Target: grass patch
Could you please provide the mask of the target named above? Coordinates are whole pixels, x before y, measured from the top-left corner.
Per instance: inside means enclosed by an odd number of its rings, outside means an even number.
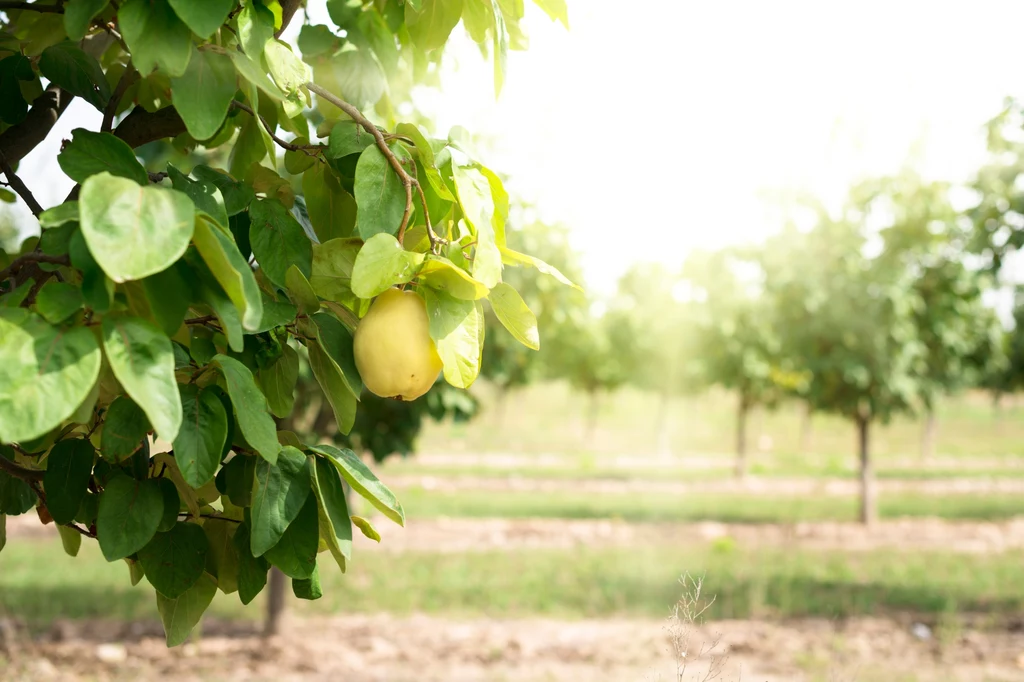
[[[850,521],[856,519],[857,501],[854,497],[829,495],[809,496],[787,495],[699,494],[674,495],[662,493],[577,493],[561,491],[556,494],[531,491],[440,491],[412,487],[399,490],[398,495],[408,514],[414,518],[448,517],[557,518],[585,519],[596,518],[612,518],[635,522],[675,522],[708,520],[749,523],[791,523],[803,521]],[[881,518],[918,517],[935,517],[947,519],[994,520],[1010,518],[1024,514],[1024,497],[1014,494],[953,494],[949,495],[893,494],[880,497],[879,511]]]
[[[678,576],[684,571],[705,576],[704,595],[717,597],[707,616],[721,618],[824,616],[837,618],[878,613],[912,613],[934,618],[953,612],[989,613],[996,619],[1018,613],[1024,605],[1024,582],[1017,579],[1024,552],[975,556],[930,552],[899,554],[889,551],[851,554],[783,549],[749,549],[722,542],[681,547],[619,548],[472,553],[468,554],[360,552],[343,577],[324,554],[322,573],[324,597],[316,602],[291,602],[299,613],[354,612],[428,613],[464,617],[664,617],[679,594]],[[33,539],[11,542],[0,559],[0,614],[17,616],[39,629],[58,618],[156,619],[154,591],[146,582],[130,588],[125,566],[107,564],[93,544],[84,545],[78,558],[65,557],[56,540]],[[227,619],[260,618],[263,612],[259,601],[244,609],[235,595],[218,595],[210,612]]]

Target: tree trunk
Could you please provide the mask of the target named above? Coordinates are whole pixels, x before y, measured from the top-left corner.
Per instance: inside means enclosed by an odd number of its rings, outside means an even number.
[[[870,419],[865,416],[858,416],[856,422],[858,437],[858,444],[860,467],[860,485],[861,489],[860,510],[860,520],[862,524],[869,526],[874,524],[877,519],[877,509],[875,493],[875,483],[870,459],[869,440],[869,433]]]
[[[812,448],[813,426],[812,422],[813,416],[813,412],[809,401],[801,401],[802,408],[800,414],[800,441],[799,448],[801,454],[809,454]]]
[[[736,427],[736,449],[735,476],[741,479],[745,478],[748,472],[747,449],[747,420],[749,412],[749,406],[745,398],[741,397],[739,403],[737,414]]]
[[[924,429],[922,438],[921,457],[922,462],[930,461],[935,456],[935,450],[937,430],[937,425],[935,413],[933,408],[928,408],[926,413]]]
[[[657,416],[656,431],[658,435],[658,444],[657,442],[658,453],[663,456],[671,456],[671,397],[670,393],[666,390],[661,393]]]
[[[509,388],[505,383],[497,386],[497,393],[494,406],[493,419],[493,423],[496,430],[500,431],[504,427],[507,408]]]
[[[286,584],[286,577],[277,567],[271,567],[269,575],[267,610],[264,632],[264,636],[274,636],[280,633],[282,615],[285,608]]]

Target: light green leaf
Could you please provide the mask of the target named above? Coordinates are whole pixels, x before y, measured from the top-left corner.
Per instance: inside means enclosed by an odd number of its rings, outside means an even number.
[[[319,342],[308,342],[307,346],[310,366],[315,378],[322,389],[332,408],[339,432],[347,435],[351,430],[354,423],[357,406],[357,398],[348,385],[343,374],[340,369],[327,352],[320,346]]]
[[[260,557],[280,541],[289,525],[297,518],[311,492],[310,475],[305,454],[291,446],[283,446],[276,466],[261,459],[257,464],[251,512],[251,531],[250,544],[253,557]]]
[[[238,73],[247,81],[276,101],[284,100],[286,95],[266,74],[263,69],[243,53],[229,49],[228,54],[233,62]]]
[[[294,405],[294,393],[297,382],[299,370],[299,363],[298,354],[290,346],[284,345],[282,349],[282,354],[272,365],[259,370],[257,378],[273,414],[281,418],[285,418],[291,415]]]
[[[87,398],[99,374],[101,353],[95,338],[89,329],[83,327],[61,330],[48,324],[40,317],[22,308],[0,308],[0,442],[15,442],[31,440],[45,434],[73,414],[78,406]]]
[[[233,240],[221,230],[201,219],[196,221],[193,242],[211,272],[239,312],[242,324],[249,332],[257,329],[264,314],[262,297],[255,277],[248,263],[239,251]]]
[[[224,24],[237,0],[169,0],[171,6],[179,18],[197,35],[204,40],[208,40]]]
[[[582,291],[580,287],[572,282],[556,268],[537,258],[506,248],[500,248],[502,260],[505,265],[520,267],[531,267],[537,269],[539,272],[550,275],[563,284]]]
[[[119,314],[104,317],[102,327],[105,354],[115,376],[127,392],[143,410],[160,438],[170,442],[177,436],[182,418],[181,404],[174,372],[174,355],[170,339],[150,322],[139,318]]]
[[[38,64],[40,72],[52,83],[72,94],[82,98],[102,112],[110,98],[110,89],[101,67],[96,58],[84,52],[80,47],[69,41],[65,41],[48,47],[42,51]]]
[[[194,523],[178,522],[168,532],[158,532],[148,544],[138,552],[138,558],[147,578],[159,594],[168,599],[176,599],[193,587],[203,574],[209,548],[207,539],[202,527]]]
[[[288,45],[278,39],[271,39],[264,44],[264,56],[271,75],[278,86],[286,93],[293,93],[306,83],[310,81],[311,75],[309,68],[299,57],[294,54]]]
[[[366,537],[378,543],[381,541],[381,537],[372,524],[368,519],[359,516],[351,515],[351,521],[362,533]]]
[[[356,296],[366,299],[373,298],[394,285],[409,282],[417,275],[424,260],[424,254],[405,251],[393,236],[381,233],[369,238],[357,254],[352,271],[351,287]]]
[[[240,213],[246,209],[254,197],[254,192],[250,186],[233,178],[225,172],[205,165],[197,165],[192,170],[192,175],[200,181],[214,185],[220,190],[223,197],[226,210],[229,217]]]
[[[77,514],[87,490],[95,457],[95,450],[88,440],[75,438],[60,441],[52,447],[47,458],[47,467],[44,477],[43,484],[46,495],[46,505],[55,523],[62,525],[71,523]]]
[[[208,305],[216,316],[223,333],[227,339],[229,348],[236,353],[242,352],[244,348],[244,340],[241,319],[237,308],[225,293],[197,252],[193,255],[191,251],[186,257],[187,262],[193,268],[195,279],[194,283],[198,299]]]
[[[401,181],[379,149],[374,145],[366,148],[360,155],[356,168],[354,187],[354,193],[357,205],[357,227],[359,235],[366,241],[378,233],[397,235],[406,206],[406,193]],[[392,144],[390,148],[399,160],[411,158],[400,144]]]
[[[417,13],[411,5],[407,5],[405,16],[410,35],[418,47],[426,52],[443,47],[447,41],[451,32],[461,18],[463,7],[463,0],[421,0],[422,9]]]
[[[276,435],[276,426],[270,414],[266,398],[256,384],[255,379],[249,369],[239,361],[223,355],[216,355],[212,362],[221,368],[233,406],[237,422],[247,442],[270,464],[276,463],[281,448]]]
[[[313,495],[308,495],[298,515],[288,526],[278,542],[273,545],[263,556],[286,575],[295,579],[309,579],[315,570],[319,539],[317,501]]]
[[[155,535],[163,514],[163,497],[157,479],[138,480],[119,473],[108,481],[100,497],[97,518],[97,538],[102,552],[107,561],[113,561],[132,555],[144,547]]]
[[[440,198],[449,201],[454,201],[455,197],[448,188],[436,167],[434,150],[430,142],[416,125],[411,123],[400,123],[396,128],[396,133],[410,138],[413,142],[421,164],[430,186]]]
[[[312,251],[312,243],[293,216],[279,201],[267,199],[253,201],[249,209],[251,223],[249,235],[253,252],[261,268],[271,281],[279,286],[286,287],[286,272],[290,266],[295,265],[307,278],[311,273]]]
[[[42,317],[52,324],[60,323],[82,308],[84,300],[81,289],[69,283],[50,280],[39,291],[36,301],[36,309]]]
[[[89,30],[92,21],[108,4],[110,0],[70,0],[64,4],[64,26],[69,39],[75,42],[81,41]]]
[[[292,264],[288,269],[285,277],[286,285],[290,298],[302,314],[311,314],[320,309],[320,302],[309,282],[296,265]]]
[[[387,90],[387,79],[381,65],[368,49],[346,49],[328,60],[329,76],[339,87],[344,98],[357,107],[365,109],[377,103]]]
[[[479,373],[481,360],[481,339],[484,332],[484,322],[481,304],[477,302],[459,300],[445,293],[434,291],[428,288],[422,291],[426,304],[430,326],[430,334],[435,343],[444,367],[444,375],[447,382],[459,388],[468,388],[475,380]]]
[[[354,197],[342,188],[340,181],[327,164],[316,164],[303,174],[302,186],[310,221],[318,238],[321,243],[338,238],[351,237],[356,222],[357,208]]]
[[[380,481],[355,453],[347,449],[339,449],[329,445],[317,445],[309,449],[328,458],[328,461],[336,467],[341,475],[355,491],[366,499],[383,514],[399,525],[404,526],[405,516],[402,506],[389,488]]]
[[[343,573],[346,571],[347,561],[351,559],[352,547],[352,528],[342,482],[338,472],[324,457],[312,457],[311,467],[312,489],[318,504],[319,526],[320,537],[324,540]]]
[[[69,526],[61,525],[56,525],[62,544],[64,550],[69,556],[76,557],[80,551],[82,536],[78,531]],[[0,549],[2,549],[2,544],[3,538],[0,537]],[[2,532],[0,532],[0,536],[2,536]]]
[[[181,192],[190,198],[193,202],[197,211],[204,214],[224,228],[228,228],[228,218],[224,198],[219,189],[214,184],[193,180],[169,163],[167,167],[168,176],[171,180],[173,189]]]
[[[265,44],[273,37],[275,31],[274,22],[274,17],[270,10],[259,2],[246,2],[238,16],[238,24],[239,38],[245,53],[251,60],[259,60],[263,53]]]
[[[456,298],[467,300],[476,300],[488,296],[488,288],[446,258],[435,256],[427,256],[426,260],[418,274],[418,280],[423,284],[436,290],[445,292]]]
[[[127,0],[118,10],[118,22],[122,35],[130,50],[133,64],[142,76],[148,76],[156,67],[165,75],[172,78],[182,76],[186,71],[191,54],[191,31],[176,15],[167,0]]]
[[[187,196],[174,190],[152,187],[139,187],[135,182],[106,173],[90,176],[83,184],[80,195],[81,229],[92,255],[110,278],[116,282],[140,279],[165,269],[183,255],[193,234],[195,218],[194,204]]]
[[[351,301],[354,297],[351,288],[352,269],[361,246],[361,241],[357,239],[332,239],[313,246],[311,285],[318,296],[328,300],[344,303]]]
[[[534,3],[539,7],[554,21],[560,21],[566,29],[569,29],[569,21],[566,0],[534,0]]]
[[[495,20],[493,39],[494,81],[495,97],[499,97],[503,87],[507,70],[507,58],[509,46],[509,36],[504,16],[496,0],[492,0],[493,13]]]
[[[183,76],[171,80],[171,92],[172,102],[182,119],[189,133],[197,140],[206,140],[213,137],[221,127],[231,106],[231,102],[238,88],[236,70],[229,57],[220,52],[212,50],[198,50],[193,45],[191,59]]]
[[[330,159],[338,159],[353,154],[359,154],[369,146],[374,144],[374,136],[355,121],[346,120],[335,123],[329,135],[326,156]]]
[[[490,292],[489,299],[496,316],[505,328],[521,343],[531,349],[540,350],[540,341],[536,317],[516,290],[506,283],[500,283]]]
[[[100,443],[100,454],[111,463],[118,463],[127,459],[142,447],[142,442],[151,429],[149,421],[142,409],[128,395],[119,395],[110,405],[105,414]]]
[[[495,209],[490,184],[487,178],[476,168],[453,166],[453,176],[457,187],[459,202],[463,209],[465,219],[473,228],[477,237],[476,254],[473,266],[473,276],[491,289],[501,280],[502,261],[500,251],[496,241],[494,225],[495,217]]]
[[[42,212],[39,217],[40,226],[44,229],[56,227],[71,222],[77,222],[79,219],[79,208],[77,200],[72,200],[58,205]]]
[[[464,0],[462,19],[464,25],[472,40],[479,44],[483,44],[487,39],[487,32],[493,29],[495,18],[491,0]]]
[[[212,391],[202,390],[194,384],[181,384],[179,388],[183,414],[182,426],[173,442],[173,452],[183,479],[191,486],[198,489],[213,479],[221,460],[228,433],[228,417],[222,402]]]
[[[193,628],[197,625],[216,594],[217,586],[213,578],[204,573],[194,585],[176,599],[169,599],[156,592],[157,606],[165,632],[167,646],[172,647],[184,643],[188,638]]]
[[[113,175],[132,180],[139,185],[147,185],[149,180],[145,169],[137,159],[133,151],[124,141],[109,133],[98,133],[79,128],[72,131],[73,138],[58,155],[57,160],[64,173],[77,182],[82,184],[88,177],[105,171]]]

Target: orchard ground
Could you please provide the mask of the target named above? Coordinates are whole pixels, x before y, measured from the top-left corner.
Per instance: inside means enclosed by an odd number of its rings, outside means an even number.
[[[705,622],[690,636],[688,681],[711,661],[693,653],[719,639],[714,651],[728,656],[717,680],[1024,680],[1024,464],[1024,407],[1006,399],[997,412],[983,394],[953,398],[940,406],[936,456],[920,461],[921,424],[907,419],[878,429],[875,444],[883,521],[870,532],[851,522],[856,512],[852,424],[815,414],[809,435],[793,406],[750,419],[752,478],[742,482],[731,480],[732,404],[726,395],[674,399],[660,423],[658,399],[627,392],[599,399],[596,422],[588,425],[589,400],[560,386],[542,386],[509,396],[500,412],[484,389],[486,410],[474,423],[429,425],[420,442],[421,456],[377,467],[403,500],[410,521],[405,531],[373,517],[384,539],[379,546],[360,536],[348,576],[324,570],[324,599],[289,604],[287,635],[266,643],[259,635],[262,601],[243,609],[235,596],[218,595],[198,637],[181,649],[166,651],[150,591],[134,587],[87,542],[78,558],[65,557],[55,533],[29,518],[8,521],[8,544],[0,558],[0,680],[302,680],[675,680],[668,614],[683,590],[680,575],[704,576]]]

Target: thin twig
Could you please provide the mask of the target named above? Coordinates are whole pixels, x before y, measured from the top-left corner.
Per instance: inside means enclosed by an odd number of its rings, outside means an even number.
[[[24,183],[14,172],[2,151],[0,151],[0,167],[7,179],[10,187],[25,201],[34,216],[38,217],[43,211],[41,205],[37,202],[32,193]]]
[[[96,534],[89,531],[73,523],[70,523],[65,526],[75,530],[81,534],[86,537],[93,538],[97,538]]]
[[[0,11],[17,10],[25,10],[46,13],[65,13],[61,4],[51,5],[43,5],[21,1],[5,1],[0,3]]]
[[[324,145],[316,145],[312,144],[298,145],[286,141],[278,137],[275,132],[263,116],[258,114],[249,106],[244,103],[232,100],[232,105],[237,108],[257,118],[275,143],[288,151],[302,151],[308,153],[312,150],[320,150],[324,148]],[[316,154],[308,154],[312,157]]]
[[[184,320],[184,324],[188,325],[203,324],[217,319],[216,315],[211,314],[199,317],[186,319]]]
[[[44,471],[35,470],[24,468],[0,455],[0,470],[10,475],[25,481],[42,481],[44,476]]]
[[[118,82],[112,95],[105,109],[101,127],[101,132],[111,132],[116,111],[125,92],[139,76],[138,72],[134,68],[130,59],[126,65],[125,70]]]
[[[168,177],[168,172],[149,172],[148,175],[150,182],[157,183],[161,182]]]
[[[36,298],[44,285],[53,276],[58,274],[53,271],[47,271],[43,270],[37,266],[34,267],[38,274],[33,274],[34,282],[25,298],[19,307],[29,307],[35,303]]]
[[[58,255],[53,255],[47,254],[37,251],[33,251],[22,255],[14,259],[7,267],[0,271],[0,282],[4,281],[14,274],[18,273],[22,268],[31,263],[49,263],[59,265],[70,265],[70,260],[68,254]]]

